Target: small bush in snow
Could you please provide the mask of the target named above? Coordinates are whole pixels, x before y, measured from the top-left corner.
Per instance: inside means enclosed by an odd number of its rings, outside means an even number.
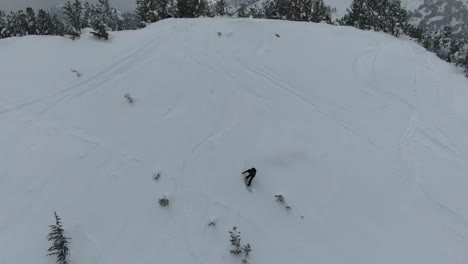
[[[235,255],[240,255],[238,254],[242,253],[242,248],[240,242],[241,244],[240,232],[237,231],[237,227],[233,227],[233,231],[229,231],[230,235],[230,240],[232,248],[230,251],[231,253]]]
[[[160,206],[164,207],[168,207],[169,205],[169,201],[165,195],[163,198],[159,199],[159,202]]]
[[[292,209],[290,205],[286,204],[286,201],[283,195],[279,194],[277,195],[275,195],[276,201],[277,202],[283,205],[285,205],[286,210],[290,211]]]
[[[157,174],[156,172],[153,176],[153,179],[156,181],[158,181],[160,178],[161,177],[161,173],[159,172]]]
[[[100,26],[96,31],[90,32],[91,34],[100,39],[103,39],[108,40],[109,36],[109,35],[106,30],[103,26]]]
[[[217,32],[218,36],[221,36],[223,34],[221,32]]]
[[[280,38],[280,35],[276,33],[275,36],[278,38]]]
[[[81,77],[81,73],[78,71],[74,69],[71,69],[71,72],[75,73],[78,78]]]
[[[250,253],[252,250],[249,243],[247,244],[242,247],[242,251],[244,255],[244,259],[242,261],[243,264],[249,264],[248,260],[246,259],[248,258]]]
[[[56,262],[60,264],[69,264],[69,249],[68,247],[70,238],[67,238],[64,234],[64,230],[61,222],[61,218],[54,212],[55,221],[55,225],[50,225],[51,230],[47,237],[48,241],[52,241],[52,246],[48,250],[47,256],[56,256]]]
[[[275,195],[276,201],[279,203],[283,204],[285,203],[285,199],[284,196],[279,194],[280,195]]]
[[[247,259],[249,256],[251,251],[252,251],[251,247],[249,243],[243,246],[241,246],[241,240],[240,233],[241,232],[237,231],[237,227],[233,227],[233,231],[229,231],[230,235],[230,240],[232,248],[230,251],[232,254],[237,255],[243,254],[244,255],[244,259],[242,261],[243,264],[249,264],[248,260]]]
[[[213,226],[217,226],[216,225],[215,221],[212,221],[207,225],[211,227],[211,226],[215,227]]]
[[[124,96],[125,100],[126,98],[129,103],[133,103],[134,101],[133,97],[130,97],[132,96],[128,93],[127,92]]]

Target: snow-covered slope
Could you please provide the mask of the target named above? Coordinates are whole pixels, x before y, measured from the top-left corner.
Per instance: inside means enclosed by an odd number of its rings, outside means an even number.
[[[392,263],[459,264],[468,262],[468,139],[468,82],[456,69],[415,44],[383,34],[321,24],[258,20],[214,19],[171,19],[158,22],[140,31],[113,33],[109,42],[98,41],[87,35],[76,41],[57,37],[27,37],[0,40],[0,213],[0,264],[52,264],[54,259],[46,256],[48,225],[53,223],[53,210],[62,216],[67,235],[71,237],[71,263],[101,264],[200,263],[241,263],[241,258],[229,254],[228,231],[236,225],[242,233],[242,242],[251,244],[253,251],[249,262],[253,264],[296,263],[339,264],[343,263],[378,264]],[[246,190],[239,173],[253,165],[259,170],[251,193]],[[274,200],[275,194],[283,194],[292,210],[288,211]],[[165,194],[171,202],[168,208],[161,208],[156,201]],[[136,100],[131,105],[123,98],[129,92]],[[158,170],[163,174],[157,182],[151,178]],[[83,75],[78,78],[69,69],[79,70]],[[216,227],[207,226],[210,221],[216,221]]]

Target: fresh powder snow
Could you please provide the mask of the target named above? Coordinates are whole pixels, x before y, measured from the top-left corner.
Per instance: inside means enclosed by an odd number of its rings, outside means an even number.
[[[184,264],[240,264],[243,257],[230,254],[229,232],[235,226],[241,233],[241,245],[249,243],[252,249],[248,261],[252,264],[341,264],[345,263],[366,264],[462,264],[468,261],[468,81],[459,70],[413,42],[384,34],[322,24],[246,19],[166,19],[139,31],[111,32],[109,41],[101,41],[86,32],[78,39],[33,36],[0,40],[0,264],[53,264],[55,259],[45,254],[51,244],[46,240],[55,210],[62,219],[66,235],[70,238],[71,264],[144,264],[161,263]],[[250,192],[246,191],[241,173],[252,166],[258,170]],[[165,196],[170,204],[163,208],[158,201]],[[277,202],[278,194],[284,198],[283,203]]]

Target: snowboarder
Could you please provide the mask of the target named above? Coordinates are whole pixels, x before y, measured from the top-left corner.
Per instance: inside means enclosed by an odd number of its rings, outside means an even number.
[[[245,180],[247,184],[248,187],[250,187],[252,181],[256,175],[257,170],[254,168],[250,168],[252,169],[249,169],[243,172],[242,174],[249,173],[247,174],[249,175],[245,176]]]

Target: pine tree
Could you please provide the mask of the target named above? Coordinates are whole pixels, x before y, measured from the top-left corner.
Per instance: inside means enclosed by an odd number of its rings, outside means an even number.
[[[251,6],[250,6],[247,13],[248,15],[254,18],[265,18],[264,11],[263,9],[256,4],[255,4]]]
[[[7,37],[7,20],[6,13],[2,10],[0,10],[0,38],[4,38]]]
[[[405,34],[406,34],[411,37],[417,40],[419,41],[417,42],[421,42],[422,38],[423,38],[424,30],[422,29],[409,24],[408,25],[405,30]]]
[[[215,15],[222,16],[223,16],[227,15],[227,5],[226,0],[217,0],[215,4]]]
[[[160,20],[167,18],[172,15],[170,9],[172,4],[170,0],[156,0],[156,9],[157,19]]]
[[[355,27],[361,29],[367,30],[371,29],[370,20],[370,16],[369,11],[366,4],[367,0],[353,0],[353,1],[349,10],[348,8],[348,13],[345,15],[341,21],[341,24]]]
[[[194,15],[194,17],[198,17],[202,16],[207,17],[211,17],[212,15],[211,11],[210,6],[207,0],[197,0],[199,1],[195,1],[196,5],[196,9]]]
[[[407,21],[407,14],[406,9],[402,8],[400,0],[352,0],[351,8],[341,21],[341,24],[352,26],[364,30],[369,30],[382,31],[397,36],[404,32],[407,32],[410,27]]]
[[[139,19],[135,13],[127,11],[122,13],[122,18],[123,19],[119,20],[119,29],[126,30],[134,30],[138,28],[139,26]]]
[[[249,15],[247,11],[247,5],[245,3],[241,3],[241,4],[237,12],[237,16],[241,18],[245,18],[249,17]]]
[[[25,22],[27,25],[27,34],[30,35],[36,35],[38,34],[37,30],[37,26],[36,17],[34,10],[32,8],[28,7],[26,10],[25,18]]]
[[[4,33],[5,37],[10,37],[17,36],[16,33],[15,23],[16,15],[14,12],[10,12],[6,17],[6,30],[4,30]]]
[[[48,250],[47,256],[56,256],[56,262],[60,264],[69,264],[69,254],[70,256],[69,248],[69,244],[68,240],[71,240],[65,236],[63,227],[61,222],[61,218],[54,211],[55,224],[49,226],[51,230],[47,237],[47,240],[52,242],[52,246]]]
[[[439,38],[440,44],[440,50],[438,55],[443,59],[449,62],[451,62],[451,55],[457,51],[453,49],[454,44],[455,40],[453,38],[452,27],[448,25],[444,27],[440,35],[440,40]]]
[[[63,12],[65,16],[66,26],[67,33],[71,35],[74,38],[79,37],[81,34],[82,21],[81,23],[83,8],[81,2],[79,0],[75,0],[72,4],[70,1],[66,2],[64,7],[63,8]]]
[[[323,1],[324,0],[315,0],[312,5],[312,8],[311,21],[316,22],[325,22],[329,24],[333,23],[332,22],[331,19],[331,9],[328,5],[327,7]]]
[[[138,17],[140,21],[140,27],[144,27],[148,24],[164,19],[172,15],[170,12],[171,2],[170,0],[137,0],[136,5],[137,3],[136,12]]]
[[[140,27],[145,27],[146,25],[157,21],[156,8],[156,1],[154,0],[137,0],[136,3],[137,7],[136,8],[136,13],[139,19],[140,23]]]
[[[50,35],[52,35],[63,36],[65,33],[65,27],[63,23],[58,19],[57,15],[53,15],[52,20],[52,24],[51,22],[52,27],[50,31]]]
[[[92,12],[92,7],[89,2],[85,2],[83,5],[83,8],[81,20],[81,29],[83,29],[87,28],[91,26],[91,20]]]
[[[270,0],[263,3],[263,11],[264,17],[272,19],[278,19],[296,21],[314,21],[313,6],[315,0]],[[314,20],[321,21],[318,17]]]
[[[235,255],[238,255],[243,252],[242,251],[241,242],[240,233],[241,232],[237,231],[237,227],[233,227],[233,231],[229,231],[230,236],[230,240],[232,248],[230,251],[231,253]]]
[[[244,259],[242,260],[242,264],[249,264],[248,259],[250,255],[250,253],[252,250],[249,242],[248,244],[247,244],[242,247],[242,251],[244,254]]]
[[[177,17],[182,18],[192,18],[196,17],[197,10],[198,6],[198,0],[177,0],[176,4],[177,12]]]
[[[109,35],[107,31],[110,30],[118,30],[119,21],[117,13],[115,9],[110,6],[109,0],[98,0],[98,5],[90,7],[92,11],[91,14],[91,26],[94,30],[94,32],[90,32],[94,35],[100,38],[107,39]]]
[[[48,13],[42,9],[41,8],[38,12],[37,19],[37,30],[39,35],[51,35],[53,26],[52,19],[52,18],[49,13]]]
[[[14,36],[19,37],[27,35],[28,31],[28,23],[27,21],[25,12],[22,10],[20,10],[16,12],[11,12],[9,18],[9,24],[11,35]]]

